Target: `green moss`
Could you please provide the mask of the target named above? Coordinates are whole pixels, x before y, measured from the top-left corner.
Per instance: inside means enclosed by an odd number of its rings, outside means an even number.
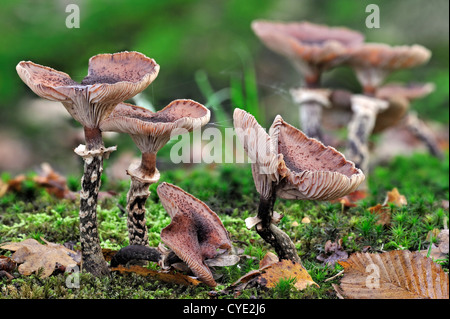
[[[339,278],[329,281],[324,280],[337,274],[342,268],[338,265],[331,267],[322,264],[315,258],[321,253],[327,240],[342,239],[344,249],[349,253],[367,249],[378,250],[407,249],[414,250],[425,249],[431,244],[427,240],[428,233],[435,228],[442,229],[449,214],[441,205],[442,200],[448,200],[448,154],[442,162],[425,154],[417,154],[409,158],[401,157],[395,159],[387,167],[377,167],[369,177],[370,194],[355,207],[343,208],[340,204],[326,202],[277,200],[275,210],[284,215],[279,225],[293,239],[304,265],[320,288],[310,287],[300,292],[295,290],[291,280],[285,279],[274,289],[249,288],[236,295],[229,289],[231,284],[248,272],[259,268],[259,262],[271,248],[263,242],[256,232],[245,227],[245,218],[256,215],[258,195],[254,187],[249,165],[238,165],[202,166],[188,170],[179,169],[162,173],[161,180],[174,183],[205,202],[219,215],[230,235],[235,247],[242,250],[244,255],[238,264],[230,267],[217,267],[216,271],[219,276],[216,291],[222,291],[219,298],[336,298],[332,284],[339,282]],[[42,279],[35,275],[26,277],[16,273],[17,278],[9,282],[5,279],[0,279],[3,298],[209,298],[210,288],[205,286],[187,287],[165,283],[137,275],[122,275],[114,273],[110,278],[94,278],[87,274],[81,274],[81,287],[70,289],[65,286],[66,273]],[[29,182],[27,187],[20,192],[7,194],[0,199],[0,242],[17,241],[27,238],[40,238],[59,243],[78,241],[78,201],[56,199]],[[129,182],[106,186],[117,192],[117,196],[100,201],[98,210],[99,230],[102,247],[116,249],[128,245],[126,214],[119,208],[125,206]],[[160,231],[170,223],[170,218],[159,201],[155,184],[150,187],[151,195],[147,203],[147,224],[149,231],[149,245],[154,246],[160,244]],[[402,207],[392,206],[391,224],[387,226],[377,224],[378,218],[369,211],[370,207],[383,201],[387,191],[395,187],[406,197],[408,204]],[[448,258],[438,261],[448,270]],[[311,222],[305,224],[300,221],[307,216]],[[10,177],[3,175],[5,182]],[[155,263],[153,269],[159,268]]]

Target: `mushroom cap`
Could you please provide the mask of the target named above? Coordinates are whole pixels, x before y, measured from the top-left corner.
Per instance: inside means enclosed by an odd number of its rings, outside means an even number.
[[[250,25],[255,33],[267,47],[275,52],[292,60],[299,69],[301,73],[308,77],[316,73],[341,63],[346,59],[348,54],[347,48],[360,44],[364,41],[364,37],[361,33],[342,27],[330,27],[323,25],[314,24],[309,22],[280,22],[256,20]]]
[[[234,125],[236,134],[241,144],[252,162],[252,173],[257,191],[265,198],[269,198],[272,190],[272,183],[278,183],[284,172],[284,165],[283,156],[278,153],[277,145],[273,142],[271,138],[251,114],[236,107],[233,115]]]
[[[379,87],[389,73],[397,70],[415,67],[425,63],[431,58],[431,51],[420,45],[404,46],[392,46],[380,43],[366,43],[351,49],[350,57],[347,61],[354,69],[360,82],[364,86],[370,86],[375,88]]]
[[[435,90],[435,85],[432,83],[413,83],[407,84],[395,83],[391,83],[378,88],[375,94],[375,97],[388,100],[394,97],[398,96],[403,97],[411,101],[415,99],[421,98],[426,96],[431,93]]]
[[[100,123],[100,129],[103,131],[112,131],[126,133],[130,135],[142,153],[155,153],[161,149],[169,140],[173,135],[177,135],[188,132],[201,127],[208,123],[210,119],[210,110],[201,104],[192,100],[183,99],[173,101],[163,109],[157,112],[153,112],[145,108],[125,103],[120,103],[107,118]]]
[[[269,133],[272,139],[277,143],[279,152],[284,155],[282,156],[286,166],[286,173],[284,178],[277,189],[277,194],[280,198],[291,199],[332,200],[343,196],[354,191],[361,184],[365,177],[361,170],[356,168],[354,163],[345,159],[345,156],[332,147],[327,147],[319,141],[313,138],[309,138],[302,132],[298,129],[287,123],[278,115],[275,119],[270,129]]]
[[[98,127],[99,122],[110,114],[117,104],[134,96],[146,88],[157,77],[159,70],[159,65],[153,60],[138,52],[125,52],[110,54],[100,54],[93,57],[89,60],[88,75],[79,83],[72,80],[68,74],[28,61],[22,61],[16,67],[19,77],[38,95],[49,100],[62,102],[72,117],[86,127],[93,128]]]
[[[252,173],[257,191],[267,199],[271,194],[274,184],[276,184],[277,196],[286,199],[304,199],[327,200],[336,199],[354,191],[361,184],[365,177],[361,170],[356,168],[354,163],[345,159],[345,156],[332,147],[326,147],[319,141],[313,138],[309,138],[299,130],[284,121],[280,115],[276,117],[267,134],[252,115],[240,109],[234,109],[234,121],[237,135],[247,153],[252,160]],[[267,151],[269,151],[267,156],[254,156]]]
[[[175,185],[164,182],[158,186],[157,191],[162,204],[172,220],[170,224],[161,231],[161,239],[168,247],[172,249],[177,256],[184,261],[196,276],[206,284],[213,287],[217,285],[208,266],[204,262],[205,259],[210,259],[216,257],[218,253],[217,249],[231,249],[232,245],[227,232],[219,217],[204,203]]]

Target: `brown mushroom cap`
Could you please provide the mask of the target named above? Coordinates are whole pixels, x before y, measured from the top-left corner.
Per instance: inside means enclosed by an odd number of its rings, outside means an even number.
[[[244,149],[252,162],[252,172],[257,190],[264,198],[270,198],[273,182],[278,182],[282,176],[283,172],[284,163],[282,155],[278,154],[277,146],[273,142],[270,137],[251,114],[236,107],[233,115],[235,131],[238,138]]]
[[[231,243],[227,232],[218,216],[204,203],[175,185],[164,182],[157,187],[157,192],[163,206],[172,219],[171,223],[161,231],[161,239],[167,246],[173,250],[178,257],[184,261],[196,276],[206,284],[213,287],[217,285],[208,266],[204,262],[205,259],[210,259],[216,257],[217,253],[217,249],[231,249]]]
[[[431,58],[431,51],[420,45],[404,46],[392,46],[380,43],[367,43],[349,50],[351,51],[350,57],[347,62],[355,69],[358,79],[364,87],[378,88],[389,73],[396,70],[415,67],[425,63]]]
[[[410,101],[416,99],[424,97],[431,93],[435,90],[435,85],[432,83],[415,83],[407,84],[393,83],[388,84],[378,88],[375,94],[376,97],[382,99],[386,99],[388,100],[393,97],[396,96],[404,97]]]
[[[88,75],[79,83],[72,80],[68,74],[28,61],[23,61],[18,64],[16,69],[21,79],[38,95],[49,100],[62,102],[72,117],[86,127],[93,128],[98,127],[99,122],[110,114],[116,105],[134,96],[146,88],[156,77],[159,71],[159,65],[153,60],[138,52],[122,52],[113,54],[100,54],[92,57],[89,61]]]
[[[157,152],[161,147],[165,145],[173,131],[177,129],[189,131],[203,126],[210,121],[210,111],[201,104],[192,100],[183,99],[173,101],[163,109],[157,112],[153,112],[145,108],[125,103],[120,103],[108,117],[99,124],[102,131],[110,131],[126,133],[131,135],[142,152]]]
[[[278,115],[275,119],[270,129],[269,133],[272,139],[277,143],[279,152],[283,155],[283,159],[286,165],[286,173],[277,190],[277,194],[280,198],[291,199],[304,199],[327,200],[335,199],[343,196],[355,190],[365,178],[361,170],[357,169],[354,163],[345,159],[345,156],[332,147],[326,147],[319,141],[313,138],[309,138],[299,130],[287,123]]]
[[[252,165],[252,173],[257,190],[263,197],[268,198],[272,192],[273,183],[277,183],[277,197],[288,199],[306,199],[329,200],[341,197],[355,190],[365,178],[361,170],[357,169],[354,163],[346,160],[345,156],[332,147],[327,147],[314,138],[309,138],[299,130],[287,123],[278,115],[275,119],[268,133],[260,126],[252,115],[240,109],[234,109],[234,121],[237,135],[247,153],[254,163]],[[268,151],[267,156],[254,156]],[[258,134],[252,133],[257,130]]]
[[[425,96],[434,91],[434,86],[432,83],[416,84],[410,84],[406,85],[397,83],[385,85],[377,89],[375,93],[376,98],[382,99],[389,102],[389,107],[384,111],[379,113],[377,117],[373,132],[377,133],[395,125],[401,121],[409,110],[411,101]]]
[[[257,20],[252,22],[251,27],[255,33],[268,48],[279,54],[291,59],[294,63],[306,77],[312,76],[316,73],[343,62],[347,56],[347,47],[350,47],[361,44],[364,40],[364,36],[360,33],[343,27],[331,27],[305,22],[275,22],[269,21]]]
[[[153,112],[145,108],[125,103],[119,103],[109,117],[100,122],[100,130],[105,131],[111,131],[125,133],[129,134],[142,153],[143,159],[139,165],[133,165],[128,169],[128,173],[133,176],[139,178],[143,181],[157,181],[160,175],[154,176],[155,169],[154,164],[150,165],[150,170],[146,169],[146,158],[151,161],[155,161],[156,153],[169,141],[172,136],[186,133],[203,126],[210,121],[210,111],[201,104],[192,100],[181,99],[173,101],[163,109],[157,112]]]

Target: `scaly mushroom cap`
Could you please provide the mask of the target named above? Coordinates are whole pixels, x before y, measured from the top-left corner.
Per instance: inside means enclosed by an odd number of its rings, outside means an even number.
[[[107,117],[118,103],[122,102],[134,96],[145,89],[156,77],[159,71],[159,65],[153,60],[138,52],[122,52],[113,54],[100,54],[92,57],[89,61],[88,75],[79,83],[72,80],[68,74],[28,61],[23,61],[18,64],[16,69],[21,79],[38,95],[46,99],[62,102],[71,116],[85,127],[96,128],[101,120]]]
[[[277,145],[273,143],[271,138],[251,114],[240,109],[236,108],[233,115],[235,131],[240,142],[252,162],[252,173],[257,191],[265,198],[269,198],[271,194],[272,185],[275,181],[277,184],[284,173],[284,165],[283,156],[278,151]]]
[[[270,129],[269,133],[271,137],[278,146],[278,150],[282,154],[286,167],[286,173],[284,178],[277,189],[277,194],[280,198],[291,199],[332,200],[343,196],[354,191],[361,183],[365,177],[361,170],[357,169],[354,163],[345,159],[345,156],[332,147],[326,147],[319,141],[313,138],[309,138],[299,130],[287,123],[278,115],[275,119]]]
[[[395,125],[401,121],[410,108],[410,101],[423,97],[434,91],[434,85],[431,83],[426,83],[424,84],[411,84],[407,85],[397,84],[388,84],[377,89],[375,94],[376,98],[385,100],[389,102],[388,108],[384,111],[378,114],[373,131],[375,134]]]
[[[330,27],[323,25],[319,25],[307,22],[276,22],[257,20],[252,22],[252,28],[255,33],[268,48],[279,54],[291,59],[305,77],[313,77],[322,71],[343,62],[347,57],[347,47],[350,47],[361,44],[364,40],[364,36],[360,33],[343,27]]]
[[[217,249],[231,249],[231,242],[227,232],[218,216],[204,203],[175,185],[164,182],[158,186],[157,191],[162,204],[172,220],[170,224],[161,231],[161,239],[179,258],[183,260],[197,277],[206,284],[213,287],[217,285],[209,268],[204,262],[205,259],[211,259],[217,256]]]
[[[389,73],[396,70],[416,67],[427,62],[431,56],[431,51],[420,45],[404,46],[391,46],[386,44],[376,43],[367,43],[351,49],[351,54],[348,63],[353,67],[360,82],[363,86],[369,88],[374,91],[379,87]]]
[[[182,99],[173,101],[163,109],[157,112],[152,112],[145,108],[125,103],[119,103],[109,117],[100,122],[100,130],[105,131],[111,131],[125,133],[129,134],[144,156],[144,154],[155,154],[174,136],[192,131],[201,127],[208,123],[210,119],[210,111],[201,104],[192,100]],[[152,172],[147,172],[142,165],[132,165],[128,170],[129,174],[139,178],[143,181],[153,181],[160,176],[153,176]]]
[[[287,123],[278,115],[275,119],[268,133],[260,126],[252,115],[240,109],[234,109],[234,123],[237,135],[246,152],[252,161],[252,173],[257,191],[265,198],[269,198],[273,188],[273,183],[277,184],[277,197],[288,199],[306,199],[329,200],[341,197],[355,190],[365,178],[361,170],[357,169],[354,163],[346,160],[344,155],[331,147],[326,147],[316,139],[309,138],[299,130]]]

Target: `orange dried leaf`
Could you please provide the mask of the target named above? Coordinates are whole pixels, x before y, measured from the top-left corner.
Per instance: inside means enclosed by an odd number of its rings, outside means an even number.
[[[378,216],[378,220],[376,224],[387,225],[389,225],[391,221],[391,208],[389,207],[383,206],[380,204],[376,204],[378,205],[369,208],[369,211],[373,214],[379,215]]]
[[[164,273],[153,270],[139,266],[133,265],[129,267],[125,267],[121,265],[117,267],[111,268],[111,271],[116,271],[122,273],[135,273],[142,276],[148,276],[156,280],[164,281],[164,282],[177,284],[184,285],[192,285],[196,286],[200,284],[200,281],[188,276],[184,275],[180,273]]]
[[[305,268],[299,263],[295,263],[289,260],[283,260],[279,262],[274,264],[270,267],[266,269],[259,279],[259,282],[264,286],[268,288],[272,288],[276,286],[281,279],[287,279],[294,278],[295,282],[294,286],[295,286],[297,290],[302,290],[311,285],[315,285],[319,287],[313,280]]]
[[[400,207],[408,204],[405,196],[400,194],[397,188],[395,188],[391,191],[388,191],[387,194],[386,198],[383,204],[383,206],[387,206],[389,202],[395,205]]]
[[[339,285],[333,285],[338,295],[344,298],[355,299],[416,299],[420,298],[435,299],[449,299],[449,285],[448,276],[439,265],[433,262],[432,259],[424,257],[418,252],[411,252],[404,250],[397,250],[380,254],[358,253],[353,254],[346,262],[339,262],[344,268],[344,275]]]

